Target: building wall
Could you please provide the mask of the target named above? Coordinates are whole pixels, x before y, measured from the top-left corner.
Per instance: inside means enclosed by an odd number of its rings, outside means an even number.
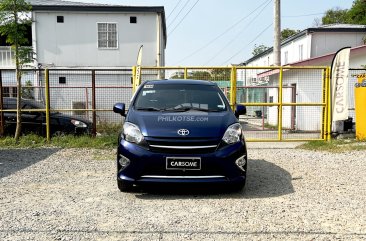
[[[330,32],[322,33],[317,32],[312,34],[311,57],[315,57],[325,55],[330,53],[335,52],[344,47],[348,47],[349,46],[354,47],[358,46],[363,45],[363,37],[365,36],[365,32],[361,33],[334,33]]]
[[[309,35],[304,35],[304,36],[293,41],[281,47],[281,61],[282,65],[287,65],[285,64],[304,60],[310,58],[311,46],[311,36]],[[250,67],[267,66],[272,66],[273,64],[273,52],[271,52],[258,58],[251,62],[246,66]],[[301,45],[302,47],[302,56],[300,56],[300,52],[299,49]],[[286,61],[285,54],[288,51],[287,62]]]
[[[321,70],[309,70],[305,71],[301,70],[289,70],[283,72],[283,97],[282,101],[285,103],[292,103],[292,97],[293,91],[296,91],[296,99],[294,103],[322,103],[322,87]],[[299,106],[295,108],[289,106],[285,106],[282,113],[283,117],[282,126],[286,129],[292,129],[292,125],[293,123],[296,130],[307,131],[321,131],[321,126],[322,108],[317,106],[307,106],[303,107]],[[269,107],[268,114],[268,122],[270,125],[277,126],[278,122],[278,107]],[[273,99],[273,103],[278,101],[278,89],[270,88],[268,91],[268,99]],[[271,76],[270,86],[278,86],[278,74]],[[290,87],[296,84],[296,90]],[[294,120],[294,116],[296,116]]]
[[[285,64],[296,62],[307,59],[310,57],[310,51],[311,47],[310,43],[311,43],[309,39],[310,37],[311,36],[307,35],[301,38],[297,39],[296,40],[289,43],[284,46],[281,47],[281,64],[283,65],[287,65]],[[302,53],[300,53],[300,48],[302,48]],[[287,52],[287,56],[286,58],[286,54]]]
[[[352,52],[351,51],[350,62],[350,68],[365,68],[366,64],[366,49],[362,50],[364,51],[359,51],[354,53]]]
[[[138,51],[140,46],[144,45],[142,65],[155,66],[157,63],[157,23],[158,18],[156,13],[94,13],[73,12],[69,13],[65,12],[34,12],[35,22],[37,59],[39,63],[55,66],[62,66],[85,67],[93,66],[104,67],[127,66],[135,65]],[[118,41],[118,49],[98,49],[98,36],[97,23],[117,23]],[[64,23],[57,23],[56,16],[64,16]],[[137,16],[137,24],[130,23],[130,16]],[[165,53],[161,53],[162,58]]]

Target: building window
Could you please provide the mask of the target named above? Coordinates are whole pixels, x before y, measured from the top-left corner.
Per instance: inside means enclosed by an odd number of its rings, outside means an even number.
[[[136,24],[137,22],[137,17],[135,16],[130,16],[130,23],[132,23]]]
[[[3,93],[3,97],[17,97],[17,87],[3,87],[3,88],[2,91],[3,89],[2,95]]]
[[[12,97],[17,97],[17,87],[12,87]]]
[[[98,23],[98,48],[106,48],[115,49],[119,46],[117,46],[118,41],[117,36],[117,24],[115,23]]]
[[[66,77],[59,77],[59,84],[66,84]]]
[[[288,51],[285,51],[284,54],[284,64],[288,64]]]
[[[299,45],[299,59],[300,61],[303,60],[303,45]]]
[[[57,16],[57,23],[64,23],[64,16]]]
[[[8,87],[3,87],[3,97],[10,97],[10,88]]]

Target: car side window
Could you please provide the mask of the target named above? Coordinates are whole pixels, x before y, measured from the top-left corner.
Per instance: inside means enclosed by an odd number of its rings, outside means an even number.
[[[38,109],[36,107],[30,104],[24,104],[22,107],[22,109]]]
[[[14,102],[8,102],[7,105],[7,109],[11,109],[15,110],[16,108],[16,103]]]

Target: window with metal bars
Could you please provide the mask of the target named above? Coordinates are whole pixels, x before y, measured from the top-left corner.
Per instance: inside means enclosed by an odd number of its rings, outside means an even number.
[[[115,23],[99,23],[97,24],[98,32],[98,48],[107,49],[117,49],[118,47],[118,43],[117,24]]]

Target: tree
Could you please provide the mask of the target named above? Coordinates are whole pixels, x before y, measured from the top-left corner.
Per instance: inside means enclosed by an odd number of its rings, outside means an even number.
[[[22,98],[29,99],[34,99],[34,90],[32,84],[30,80],[29,80],[25,82],[25,87],[22,88]]]
[[[190,72],[188,77],[191,79],[208,80],[212,79],[211,78],[211,74],[209,72],[205,71],[193,71],[191,74]]]
[[[295,30],[287,28],[285,30],[284,28],[281,32],[281,41],[288,38],[289,37],[290,37],[300,32],[300,30]]]
[[[325,14],[322,18],[322,23],[323,25],[328,24],[336,24],[345,23],[349,23],[348,14],[348,10],[346,9],[340,9],[339,7],[335,7],[337,8],[334,8],[327,10]]]
[[[213,81],[230,80],[231,76],[231,69],[221,68],[223,69],[212,69],[211,74],[212,78],[210,79]]]
[[[270,48],[262,44],[257,46],[255,43],[254,48],[252,52],[252,55],[255,56],[267,50],[268,49]]]
[[[29,13],[31,10],[31,6],[24,0],[1,0],[0,5],[0,34],[6,37],[6,42],[11,46],[15,53],[16,81],[17,79],[17,122],[15,136],[15,140],[18,141],[20,136],[21,130],[21,84],[22,69],[25,64],[31,62],[32,58],[31,55],[32,49],[29,45],[28,40],[26,37],[26,26],[32,23],[29,17]]]
[[[351,8],[348,12],[348,19],[349,23],[356,24],[366,25],[366,1],[364,0],[355,0]]]

